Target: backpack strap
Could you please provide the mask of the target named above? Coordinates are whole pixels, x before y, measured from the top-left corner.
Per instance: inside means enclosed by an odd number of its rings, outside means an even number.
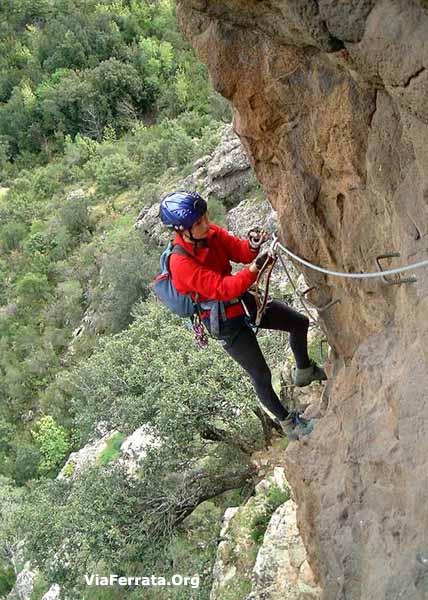
[[[193,255],[180,245],[178,244],[173,244],[172,249],[168,258],[168,261],[167,268],[171,276],[169,265],[170,256],[173,254],[176,254],[189,257],[195,259]],[[199,294],[195,292],[196,296],[196,297],[194,301],[193,302],[195,309],[195,311],[199,314],[200,310],[198,302],[199,298]]]
[[[226,310],[225,310],[227,306],[241,302],[241,297],[228,301],[221,301],[209,300],[199,304],[199,295],[197,294],[194,302],[195,310],[200,315],[201,309],[210,310],[210,330],[213,337],[218,337],[220,330],[220,320],[227,321]],[[179,244],[174,244],[171,251],[170,255],[174,253],[192,258],[196,260],[195,257]],[[168,270],[170,273],[169,266],[169,258],[168,261]]]
[[[189,257],[194,258],[194,256],[183,247],[181,245],[177,244],[173,244],[171,252],[171,254],[178,254],[180,255]]]

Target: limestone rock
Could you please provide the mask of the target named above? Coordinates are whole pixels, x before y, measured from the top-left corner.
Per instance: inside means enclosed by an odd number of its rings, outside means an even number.
[[[84,198],[85,198],[86,194],[85,190],[79,188],[68,193],[66,199],[69,201],[73,201],[80,200]]]
[[[230,205],[236,204],[244,198],[246,193],[253,186],[253,178],[247,154],[239,138],[235,133],[231,125],[225,125],[219,144],[212,155],[206,155],[195,162],[192,173],[177,184],[176,189],[198,190],[207,200],[209,205],[210,197],[215,197],[226,202]],[[160,246],[165,246],[174,234],[163,226],[159,219],[159,204],[157,202],[151,206],[143,207],[136,222],[136,229],[143,231]],[[172,190],[165,190],[166,193]]]
[[[208,68],[215,87],[233,104],[234,124],[268,200],[277,211],[281,242],[302,258],[331,270],[355,273],[376,271],[375,257],[395,251],[401,255],[382,263],[393,268],[428,258],[428,44],[428,5],[423,0],[323,0],[221,1],[177,0],[178,14],[183,30]],[[297,518],[311,567],[324,592],[324,600],[426,598],[426,579],[416,557],[426,552],[428,481],[425,458],[428,452],[427,358],[428,326],[428,270],[418,269],[416,283],[387,286],[378,279],[342,279],[299,266],[309,286],[314,286],[313,303],[320,306],[339,296],[343,301],[319,315],[331,349],[327,410],[306,444],[291,444],[286,452],[287,472],[298,507]]]
[[[226,125],[221,142],[214,152],[212,158],[207,164],[207,195],[213,194],[218,198],[226,200],[230,203],[234,203],[244,195],[251,187],[251,174],[250,163],[247,154],[238,137],[235,133],[230,125]],[[230,199],[231,194],[235,197]]]
[[[159,202],[157,202],[151,206],[143,207],[139,214],[135,225],[136,229],[141,230],[160,246],[166,246],[169,240],[174,237],[174,233],[164,227],[159,218]]]
[[[7,596],[7,600],[29,600],[33,589],[35,575],[37,574],[32,570],[28,561],[24,566],[23,570],[18,573],[16,581],[14,586]]]
[[[306,558],[306,552],[296,524],[296,504],[290,499],[277,509],[271,518],[254,566],[252,591],[246,600],[306,600],[320,598],[321,590],[316,586],[312,572]]]
[[[161,442],[154,434],[147,425],[142,425],[122,442],[120,449],[121,455],[120,461],[125,465],[128,472],[131,476],[135,474],[140,460],[143,459],[147,452],[147,449],[154,446],[159,446]]]
[[[231,590],[238,588],[240,590],[246,585],[249,591],[246,600],[289,600],[316,599],[320,597],[320,590],[316,585],[296,523],[296,504],[291,500],[287,500],[272,514],[261,545],[258,551],[252,534],[255,526],[269,509],[269,492],[271,487],[275,486],[284,491],[289,490],[283,467],[275,467],[273,473],[256,486],[254,495],[242,506],[227,509],[224,515],[213,573],[214,581],[209,600],[222,600],[230,597]]]
[[[267,200],[260,200],[253,199],[251,200],[243,200],[235,207],[230,210],[227,215],[227,222],[229,230],[239,237],[246,238],[247,232],[254,227],[260,227],[272,234],[277,232],[278,224],[276,211],[272,207]]]
[[[53,584],[50,588],[43,596],[40,600],[59,600],[61,588],[58,584]]]
[[[225,512],[222,521],[222,527],[220,533],[220,541],[218,546],[216,560],[213,569],[213,578],[214,582],[211,591],[210,600],[214,600],[218,597],[221,586],[232,578],[236,573],[236,568],[233,564],[231,567],[227,567],[228,550],[230,543],[229,525],[231,520],[238,511],[238,507],[229,507]]]
[[[71,453],[67,461],[56,478],[59,479],[65,479],[65,478],[73,480],[87,467],[95,463],[96,459],[105,449],[110,439],[117,434],[117,431],[110,431],[101,437],[86,445],[78,451]]]
[[[244,198],[245,193],[252,187],[252,175],[248,156],[239,138],[233,130],[232,125],[228,124],[224,126],[220,141],[213,153],[200,159],[195,163],[193,173],[181,182],[179,187],[183,189],[197,189],[209,200],[212,195],[219,199],[226,201],[229,205],[235,204]]]

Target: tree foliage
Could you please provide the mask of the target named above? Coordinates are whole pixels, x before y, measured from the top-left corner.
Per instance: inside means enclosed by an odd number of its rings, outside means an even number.
[[[52,417],[48,415],[40,419],[32,430],[32,434],[36,444],[40,451],[42,459],[38,467],[38,472],[42,475],[46,475],[50,473],[59,466],[69,451],[70,447],[66,432],[63,427],[59,426]]]
[[[174,1],[128,0],[41,0],[31,3],[24,0],[2,2],[0,9],[4,40],[0,45],[0,137],[4,151],[0,153],[0,162],[12,158],[41,155],[42,160],[49,160],[52,153],[62,149],[68,136],[84,135],[97,140],[102,140],[104,129],[111,124],[119,133],[130,129],[137,121],[160,109],[171,118],[188,108],[209,113],[212,91],[204,69],[195,59],[193,51],[181,40],[175,18]]]
[[[210,431],[216,431],[232,443],[241,436],[252,438],[248,424],[248,419],[257,405],[250,382],[240,367],[236,365],[216,343],[212,343],[207,351],[201,352],[193,341],[193,333],[184,327],[182,319],[172,317],[170,312],[156,303],[147,302],[139,304],[135,311],[136,319],[128,329],[115,336],[102,338],[99,349],[85,364],[80,365],[69,376],[70,401],[73,406],[77,428],[88,435],[100,420],[112,428],[131,433],[144,423],[150,423],[153,428],[169,438],[168,445],[170,451],[174,445],[191,444],[196,434],[209,437]],[[87,403],[88,395],[95,401]]]

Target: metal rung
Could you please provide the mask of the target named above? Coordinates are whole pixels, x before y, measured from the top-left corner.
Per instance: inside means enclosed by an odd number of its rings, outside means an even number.
[[[306,294],[315,289],[317,289],[317,286],[313,286],[303,291],[305,292],[298,292],[299,297],[300,296],[305,296],[305,301],[318,311],[320,313],[330,308],[334,305],[338,303],[341,303],[341,299],[338,298],[334,300],[333,299],[323,306],[319,307],[314,304],[309,300],[306,298]]]
[[[398,285],[412,283],[418,282],[416,277],[401,278],[398,276],[396,280],[389,279],[385,276],[382,276],[381,279],[386,285]],[[394,253],[389,253],[377,256],[375,260],[379,271],[380,272],[384,271],[383,270],[379,260],[390,258],[396,258],[400,257],[400,252]]]

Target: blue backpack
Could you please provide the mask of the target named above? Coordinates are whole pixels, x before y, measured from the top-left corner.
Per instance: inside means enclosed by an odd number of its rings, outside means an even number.
[[[197,306],[193,301],[190,294],[182,294],[177,291],[173,284],[171,274],[169,268],[169,262],[171,254],[175,253],[187,256],[192,256],[181,246],[170,242],[160,257],[160,265],[161,273],[155,279],[152,284],[152,289],[164,305],[165,305],[174,313],[182,317],[192,317],[197,310]]]
[[[241,301],[241,297],[235,299],[230,301],[224,301],[208,300],[200,303],[197,296],[194,302],[190,294],[182,294],[177,291],[173,284],[171,274],[169,268],[170,254],[175,253],[194,258],[190,253],[185,250],[182,246],[170,242],[160,257],[160,266],[161,272],[155,279],[152,284],[152,288],[154,292],[164,305],[168,307],[172,312],[182,317],[189,317],[193,320],[194,317],[199,314],[201,310],[210,310],[210,332],[213,337],[218,337],[220,329],[220,320],[226,320],[226,307]]]

